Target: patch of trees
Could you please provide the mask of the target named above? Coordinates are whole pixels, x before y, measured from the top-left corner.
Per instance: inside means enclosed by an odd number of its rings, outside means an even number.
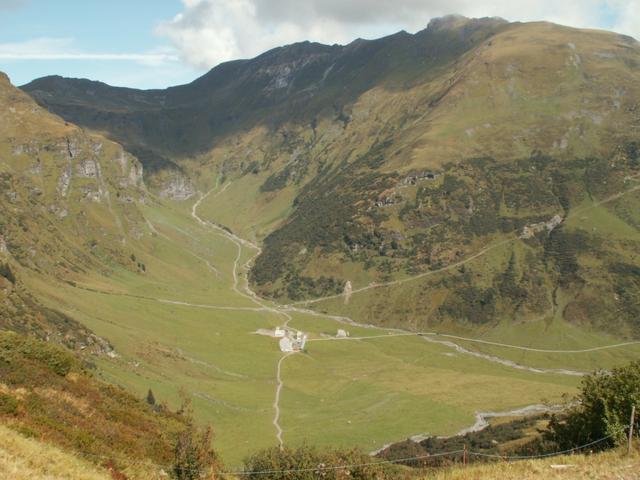
[[[382,191],[392,184],[392,177],[371,172],[361,173],[352,171],[345,165],[346,170],[326,176],[322,181],[313,181],[305,187],[295,201],[296,209],[291,218],[284,226],[269,235],[265,240],[262,254],[257,258],[252,273],[252,280],[261,285],[275,281],[284,275],[287,266],[293,262],[302,246],[310,252],[317,248],[323,253],[348,250],[344,242],[345,238],[355,239],[362,237],[367,230],[358,219],[359,215],[365,215],[365,208]]]
[[[519,305],[527,299],[527,289],[521,286],[518,277],[516,269],[516,261],[515,254],[512,252],[505,272],[498,276],[497,283],[499,292],[502,297],[507,299],[516,305]]]
[[[636,361],[622,367],[614,368],[611,372],[598,371],[587,376],[583,379],[580,392],[575,401],[575,406],[562,416],[553,416],[548,427],[543,436],[543,440],[531,445],[530,449],[541,451],[553,451],[571,449],[594,442],[598,442],[588,448],[592,450],[600,450],[624,444],[627,438],[632,407],[640,408],[640,361]],[[636,416],[635,436],[638,436],[639,416]]]
[[[0,276],[4,277],[7,280],[11,283],[14,284],[16,283],[16,278],[9,264],[7,263],[0,263]]]
[[[600,158],[588,159],[584,175],[584,182],[587,192],[592,196],[598,196],[603,195],[610,191],[609,179],[611,170],[608,159]]]
[[[613,280],[613,285],[614,291],[618,297],[618,304],[617,313],[623,315],[630,324],[636,334],[640,334],[640,297],[640,267],[634,265],[623,263],[615,263],[609,266],[609,272],[614,275]]]
[[[631,167],[638,167],[640,163],[640,142],[635,141],[633,142],[629,142],[625,144],[624,148],[624,152],[629,162]]]
[[[589,248],[589,237],[585,232],[579,231],[567,232],[562,224],[551,232],[544,244],[544,253],[545,259],[552,261],[555,269],[559,275],[559,284],[564,287],[580,280],[579,274],[578,253],[587,251]]]
[[[285,275],[286,289],[288,298],[292,300],[299,300],[311,297],[319,297],[341,293],[343,286],[341,281],[335,278],[331,277],[322,276],[318,278],[313,278],[300,275],[294,272]]]
[[[286,167],[281,170],[270,175],[266,180],[260,187],[260,192],[268,192],[277,191],[282,189],[286,186],[288,181],[291,174],[291,168],[288,164]]]
[[[492,287],[486,288],[482,288],[472,285],[468,285],[452,290],[446,301],[440,308],[442,312],[454,319],[467,321],[476,324],[485,324],[489,322],[494,318],[496,311],[496,289]]]
[[[418,443],[409,439],[392,445],[380,453],[378,457],[387,460],[395,460],[416,457],[424,457],[424,458],[402,461],[401,464],[416,468],[430,468],[445,467],[463,462],[463,451],[465,447],[475,452],[492,455],[503,455],[507,453],[505,445],[526,438],[538,423],[547,419],[548,415],[532,415],[503,423],[489,426],[479,431],[445,438],[439,437],[430,437]],[[478,462],[495,461],[495,459],[473,455],[467,457],[468,462]],[[460,453],[444,456],[437,456],[436,454],[456,451]],[[436,455],[429,459],[428,455]]]

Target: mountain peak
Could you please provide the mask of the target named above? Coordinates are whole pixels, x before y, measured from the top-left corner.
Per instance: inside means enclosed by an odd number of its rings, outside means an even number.
[[[441,17],[438,17],[431,19],[427,27],[427,31],[435,31],[454,30],[465,26],[471,22],[476,23],[504,24],[508,23],[504,18],[497,17],[470,18],[457,14],[452,14]]]

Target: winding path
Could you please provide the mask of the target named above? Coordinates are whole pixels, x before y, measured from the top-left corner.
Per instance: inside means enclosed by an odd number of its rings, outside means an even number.
[[[495,249],[503,246],[507,244],[521,239],[520,235],[486,247],[467,258],[439,269],[429,271],[405,278],[381,283],[372,283],[368,285],[351,291],[350,296],[373,289],[392,286],[414,281],[426,277],[447,271],[464,265],[486,254]],[[602,200],[596,201],[590,205],[579,207],[573,210],[574,214],[580,212],[587,211],[607,203],[617,200],[630,193],[640,190],[640,184],[626,190],[610,196]],[[332,299],[344,297],[344,293],[340,293],[303,301],[294,302],[289,305],[309,305]]]
[[[464,259],[436,270],[432,270],[413,276],[388,282],[378,283],[373,283],[366,286],[351,291],[351,295],[357,294],[366,291],[379,288],[392,286],[414,281],[426,277],[438,274],[464,265],[482,256],[495,249],[515,241],[519,239],[519,237],[508,239],[487,247]],[[343,297],[344,293],[331,295],[314,299],[294,302],[290,305],[308,305],[332,299]]]
[[[637,344],[640,342],[629,342],[580,350],[550,350],[506,344],[431,332],[416,333],[399,329],[387,329],[370,325],[360,324],[347,317],[330,315],[307,309],[295,307],[298,305],[307,305],[343,296],[339,294],[280,306],[271,306],[251,290],[247,280],[242,290],[239,289],[238,270],[243,246],[256,251],[241,267],[248,269],[253,261],[261,252],[261,248],[255,244],[239,237],[230,231],[200,217],[197,211],[202,202],[212,194],[219,186],[216,186],[198,199],[192,207],[191,215],[200,225],[212,228],[233,242],[239,250],[233,264],[233,290],[258,305],[257,311],[268,311],[285,317],[285,327],[292,319],[288,312],[295,312],[328,318],[344,323],[360,327],[375,328],[389,333],[382,335],[363,337],[350,337],[343,339],[312,339],[308,341],[339,340],[365,340],[375,338],[386,338],[402,336],[420,336],[428,342],[442,344],[464,354],[501,364],[508,367],[538,373],[548,373],[577,376],[582,376],[583,372],[561,369],[545,369],[526,366],[495,356],[472,351],[448,340],[437,340],[431,337],[436,336],[503,347],[536,352],[569,354],[590,352]],[[352,291],[352,295],[372,289],[402,284],[459,267],[480,257],[495,249],[519,239],[514,237],[489,246],[465,259],[437,270],[430,271],[411,277],[378,284],[371,284]],[[276,436],[279,446],[283,446],[283,432],[280,422],[280,396],[284,385],[281,374],[283,361],[294,353],[286,353],[279,359],[276,370],[276,390],[273,405],[274,413],[273,424],[276,430]],[[504,415],[524,410],[520,409],[509,412],[496,413],[492,412],[477,414],[477,421],[472,428],[483,428],[487,417]],[[602,204],[618,199],[626,194],[640,189],[640,185],[593,204],[585,209],[593,208]],[[227,183],[216,195],[225,191],[232,183]],[[192,305],[185,302],[170,302],[185,305],[207,307],[202,305]]]
[[[256,253],[248,259],[243,266],[248,269],[255,258],[261,253],[261,249],[256,245],[235,235],[231,232],[211,222],[205,221],[198,215],[197,210],[200,205],[217,187],[214,188],[198,199],[192,207],[191,215],[201,225],[214,229],[230,240],[236,245],[238,252],[233,264],[233,290],[240,295],[249,299],[260,307],[260,311],[267,311],[285,317],[284,325],[288,327],[289,323],[292,319],[291,315],[282,309],[270,306],[251,290],[247,281],[242,292],[238,287],[239,283],[238,278],[238,267],[242,254],[242,246],[253,249]],[[280,422],[280,408],[279,404],[283,383],[281,376],[282,363],[287,358],[295,353],[285,353],[278,362],[276,372],[276,391],[273,404],[274,414],[272,422],[276,430],[276,438],[280,447],[283,447],[283,432]],[[228,183],[217,195],[223,192],[232,183]]]
[[[279,405],[281,393],[283,386],[283,382],[281,376],[282,365],[285,359],[294,354],[292,353],[288,353],[281,357],[277,365],[276,376],[276,391],[273,405],[274,411],[274,417],[272,422],[276,430],[276,437],[280,447],[283,448],[283,438],[282,440],[283,431],[279,423],[280,417],[280,407]]]

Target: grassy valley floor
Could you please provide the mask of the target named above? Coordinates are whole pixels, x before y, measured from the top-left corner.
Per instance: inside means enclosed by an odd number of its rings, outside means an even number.
[[[104,379],[128,388],[142,397],[150,387],[158,400],[177,406],[180,387],[192,398],[197,417],[215,426],[216,446],[228,466],[237,466],[248,453],[277,444],[277,427],[283,428],[283,441],[290,446],[308,442],[315,445],[358,446],[369,452],[416,434],[451,435],[474,423],[475,412],[510,410],[543,402],[555,404],[576,391],[580,378],[573,372],[557,372],[553,369],[586,370],[594,365],[614,365],[637,357],[639,348],[634,345],[587,353],[535,353],[432,335],[423,337],[393,330],[344,324],[342,319],[310,310],[283,307],[253,296],[247,286],[247,267],[258,250],[251,244],[205,221],[191,212],[191,206],[159,201],[144,207],[148,230],[141,239],[128,245],[138,261],[146,264],[146,273],[134,273],[114,265],[111,274],[70,274],[63,283],[32,274],[24,280],[49,305],[78,320],[114,343],[116,358],[101,357],[97,362]],[[515,345],[529,345],[560,349],[577,349],[621,342],[592,334],[572,335],[571,327],[560,322],[550,324],[559,333],[557,342],[544,333],[551,327],[541,322],[519,337],[514,330],[508,340]],[[253,333],[285,323],[310,335],[306,351],[283,359],[276,340]],[[348,329],[349,340],[335,340],[337,328]],[[543,367],[549,370],[531,371],[530,366]],[[562,344],[567,337],[574,338],[570,344]],[[276,405],[276,389],[282,392]]]

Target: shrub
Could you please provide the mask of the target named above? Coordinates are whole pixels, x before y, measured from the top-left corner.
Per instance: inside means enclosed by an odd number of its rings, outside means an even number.
[[[9,264],[4,263],[0,263],[0,276],[4,277],[6,279],[13,284],[17,283],[16,282],[16,279],[14,274]]]
[[[0,415],[14,415],[18,413],[18,408],[19,404],[17,400],[13,397],[2,393],[0,393]]]
[[[401,478],[398,468],[387,464],[378,464],[370,457],[356,450],[343,451],[333,450],[321,451],[309,446],[303,446],[296,448],[285,447],[281,448],[275,447],[261,451],[248,458],[245,462],[243,478],[261,480],[314,480],[320,478],[330,480],[352,479],[365,480],[384,480],[394,478]]]
[[[564,419],[553,418],[549,426],[549,431],[545,433],[545,439],[553,442],[562,449],[572,448],[596,441],[608,436],[607,440],[596,445],[592,448],[603,448],[624,443],[627,433],[632,406],[640,407],[640,361],[636,361],[626,366],[614,369],[610,372],[600,371],[586,376],[583,380],[580,394],[577,398],[577,406],[572,409]]]
[[[215,472],[220,466],[217,455],[211,447],[213,435],[211,427],[200,428],[194,423],[191,402],[186,393],[182,390],[180,394],[183,399],[182,404],[177,413],[181,416],[185,423],[185,428],[179,432],[176,439],[174,451],[173,476],[176,480],[196,480],[211,472]]]
[[[213,468],[216,462],[216,453],[211,449],[212,435],[212,431],[209,427],[200,429],[190,422],[186,429],[181,432],[178,436],[175,447],[175,459],[173,467],[173,472],[175,480],[192,480],[199,479]]]

